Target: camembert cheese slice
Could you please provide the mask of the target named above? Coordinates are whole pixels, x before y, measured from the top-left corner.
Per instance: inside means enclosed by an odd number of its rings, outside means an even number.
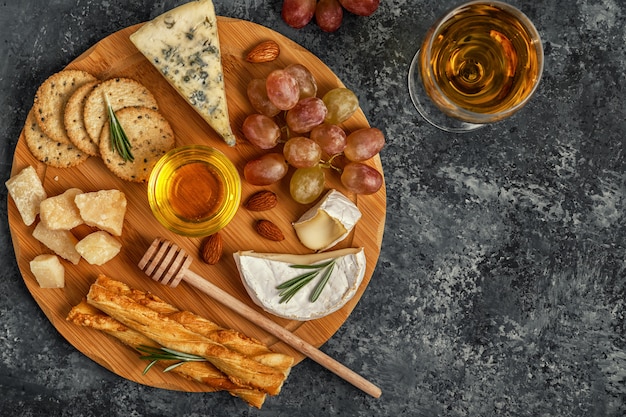
[[[321,253],[300,255],[292,254],[260,253],[252,251],[240,251],[233,254],[239,272],[246,290],[254,302],[265,310],[277,316],[289,319],[304,321],[320,318],[335,312],[346,304],[356,293],[363,280],[366,268],[366,260],[363,248],[347,248],[334,251]],[[280,303],[280,290],[275,287],[307,271],[293,268],[292,265],[307,265],[320,264],[331,259],[336,260],[329,279],[317,300],[312,303],[310,296],[321,276],[318,276],[301,289],[288,301]]]
[[[297,235],[302,244],[311,250],[322,251],[330,248],[345,238],[354,227],[361,217],[361,213],[356,205],[339,191],[331,189],[319,202],[304,213],[293,225]]]
[[[231,129],[227,104],[216,14],[211,0],[190,1],[157,17],[143,26],[129,37],[139,50],[161,73],[166,79],[224,140],[230,146],[235,145],[236,139]]]

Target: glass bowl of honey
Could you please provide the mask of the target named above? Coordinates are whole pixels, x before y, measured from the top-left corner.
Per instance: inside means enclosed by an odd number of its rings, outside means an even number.
[[[241,180],[237,169],[226,155],[214,148],[202,145],[186,145],[171,150],[158,160],[152,171],[148,183],[148,198],[151,209],[157,220],[169,230],[181,235],[195,237],[211,235],[223,228],[231,221],[238,209],[241,197]]]

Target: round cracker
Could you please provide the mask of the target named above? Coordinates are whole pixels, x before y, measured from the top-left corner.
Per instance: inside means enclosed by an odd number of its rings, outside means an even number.
[[[99,146],[101,157],[107,167],[118,177],[131,182],[147,182],[152,169],[160,157],[173,148],[175,144],[174,133],[168,121],[155,109],[141,107],[126,107],[116,112],[117,118],[129,140],[134,161],[126,161],[111,148],[109,123],[105,124],[100,137]]]
[[[85,153],[92,156],[99,156],[99,151],[98,144],[92,141],[85,127],[83,117],[83,111],[85,102],[88,95],[101,81],[94,81],[83,85],[76,90],[67,101],[64,113],[64,123],[67,134],[72,144]]]
[[[75,90],[85,84],[96,80],[96,78],[88,72],[79,70],[63,70],[50,76],[41,84],[36,93],[33,106],[37,122],[42,132],[51,139],[57,142],[68,144],[72,143],[66,132],[64,122],[64,111],[66,103]]]
[[[126,107],[146,107],[157,111],[158,107],[156,100],[150,91],[138,81],[128,78],[114,78],[103,81],[87,96],[84,107],[83,114],[85,127],[92,141],[99,143],[101,133],[108,120],[108,116],[105,96],[108,98],[114,112]]]
[[[24,135],[27,146],[33,155],[39,160],[47,165],[59,168],[67,168],[76,166],[85,161],[89,156],[81,151],[72,144],[67,144],[56,141],[47,136],[40,128],[37,119],[35,111],[32,108],[27,117],[24,129]]]

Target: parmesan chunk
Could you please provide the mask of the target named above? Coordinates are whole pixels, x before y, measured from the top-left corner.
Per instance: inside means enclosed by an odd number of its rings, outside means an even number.
[[[75,196],[82,193],[82,190],[75,188],[70,188],[60,195],[49,197],[42,201],[40,207],[40,218],[42,223],[50,230],[69,230],[83,223],[83,220],[80,215],[78,208],[74,202]]]
[[[40,179],[32,166],[28,166],[19,173],[7,180],[5,184],[11,197],[14,201],[24,223],[28,226],[33,224],[37,215],[40,210],[40,204],[47,196]]]
[[[106,231],[115,236],[121,236],[126,209],[127,202],[124,192],[114,189],[78,194],[75,198],[75,202],[82,218],[87,225]]]
[[[63,288],[65,283],[64,275],[65,271],[64,267],[57,256],[52,254],[42,254],[37,256],[32,260],[30,262],[30,269],[41,288]]]
[[[75,265],[79,263],[81,256],[76,250],[75,246],[78,241],[76,237],[68,230],[51,230],[45,227],[42,222],[39,222],[33,231],[33,237],[42,243],[57,254],[59,256],[71,262]]]
[[[116,256],[121,251],[121,243],[108,233],[104,231],[96,231],[86,236],[76,244],[76,250],[89,264],[96,265],[102,265]]]

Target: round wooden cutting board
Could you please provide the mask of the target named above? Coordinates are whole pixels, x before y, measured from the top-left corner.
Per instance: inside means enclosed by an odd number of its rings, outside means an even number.
[[[77,266],[64,261],[66,285],[61,289],[41,289],[30,272],[29,263],[36,255],[51,251],[31,236],[35,225],[25,226],[11,198],[8,203],[8,217],[17,261],[25,283],[35,300],[58,331],[77,349],[98,363],[120,376],[149,386],[184,391],[207,391],[207,387],[170,373],[162,373],[155,369],[142,375],[146,362],[138,359],[138,354],[111,337],[94,330],[77,326],[66,321],[67,312],[87,295],[90,286],[101,273],[126,283],[131,287],[151,292],[182,310],[188,310],[262,341],[273,349],[294,356],[296,363],[304,359],[302,355],[216,301],[183,282],[174,289],[152,282],[136,265],[155,237],[163,237],[177,244],[195,257],[191,269],[258,310],[245,291],[231,254],[239,250],[282,253],[310,253],[298,240],[291,225],[310,207],[293,202],[289,195],[288,179],[267,187],[255,187],[243,181],[242,201],[259,189],[270,189],[278,195],[279,205],[270,211],[257,213],[240,208],[232,222],[223,230],[224,254],[217,265],[205,265],[199,257],[201,239],[178,236],[166,230],[153,217],[148,204],[145,184],[125,182],[112,175],[98,157],[92,157],[78,167],[63,169],[52,168],[36,160],[29,151],[22,132],[15,151],[12,176],[29,165],[35,167],[49,196],[57,195],[74,186],[86,192],[108,189],[120,189],[126,194],[128,205],[121,242],[124,246],[118,256],[102,266],[89,265],[83,258]],[[177,146],[193,143],[210,145],[224,152],[242,173],[245,162],[263,153],[245,140],[240,130],[244,117],[254,112],[246,97],[246,86],[251,79],[264,77],[272,70],[293,63],[302,63],[312,71],[318,83],[318,96],[343,84],[320,60],[303,48],[274,31],[250,22],[219,17],[219,31],[231,123],[239,141],[235,147],[227,147],[210,128],[131,43],[129,37],[140,25],[127,28],[105,38],[68,65],[68,69],[86,70],[102,80],[114,77],[133,77],[149,88],[157,99],[161,113],[169,120],[176,135]],[[320,319],[304,322],[286,320],[264,313],[273,320],[318,347],[330,338],[345,321],[366,289],[377,262],[382,240],[386,210],[385,187],[373,195],[357,196],[349,193],[342,187],[337,173],[328,169],[326,187],[338,189],[354,200],[362,213],[362,218],[349,237],[336,247],[364,247],[367,263],[365,278],[356,296],[337,312]],[[244,58],[248,50],[258,43],[272,38],[280,45],[281,53],[277,61],[261,64],[247,63]],[[253,229],[254,222],[262,217],[271,220],[282,229],[287,239],[281,242],[273,242],[258,236]],[[370,125],[360,110],[342,125],[348,132]],[[79,240],[92,230],[81,225],[72,231]],[[382,172],[381,160],[377,156],[367,162]]]

